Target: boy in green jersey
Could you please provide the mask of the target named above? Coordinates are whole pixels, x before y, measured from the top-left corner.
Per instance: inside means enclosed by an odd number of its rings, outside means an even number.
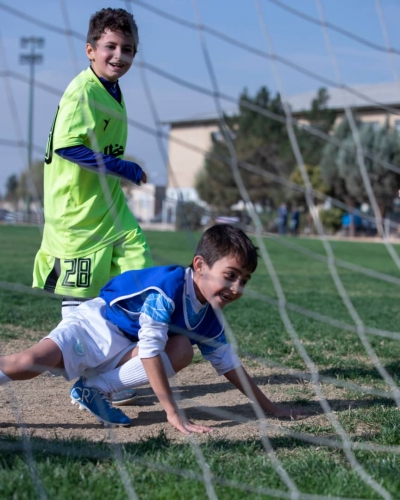
[[[96,12],[90,19],[86,48],[86,53],[90,61],[90,67],[80,73],[68,86],[59,104],[51,129],[47,146],[44,171],[44,207],[45,223],[41,247],[36,256],[33,274],[33,286],[63,296],[62,313],[63,318],[82,302],[97,296],[102,286],[111,278],[127,270],[140,269],[152,266],[150,252],[141,228],[128,206],[120,184],[120,177],[125,178],[139,185],[148,181],[145,172],[134,162],[123,160],[127,139],[127,118],[125,105],[118,81],[131,68],[138,44],[138,30],[132,15],[123,9],[106,8]]]

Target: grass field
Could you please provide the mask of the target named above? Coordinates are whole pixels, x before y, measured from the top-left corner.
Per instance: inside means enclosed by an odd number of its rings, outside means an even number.
[[[362,467],[387,493],[386,498],[400,498],[400,412],[391,398],[384,395],[390,390],[368,355],[354,328],[354,322],[337,291],[324,258],[323,245],[317,240],[285,239],[292,247],[281,244],[279,240],[266,239],[265,243],[286,297],[288,314],[295,331],[325,381],[320,387],[335,410],[335,416],[354,444],[354,456]],[[201,450],[211,473],[214,495],[205,487],[203,470],[190,443],[174,442],[162,432],[157,436],[122,448],[122,461],[138,499],[196,499],[289,498],[289,490],[277,472],[260,439],[229,440],[208,438],[201,441]],[[116,449],[106,443],[97,444],[74,439],[47,441],[31,438],[31,454],[27,453],[20,437],[2,432],[0,439],[0,498],[89,498],[116,499],[129,497],[121,477],[120,463],[115,460]],[[369,276],[343,266],[336,267],[348,295],[363,324],[371,330],[366,335],[380,363],[398,385],[400,374],[400,340],[386,337],[384,332],[400,332],[399,292],[400,273],[383,244],[333,241],[332,245],[337,259],[375,271],[377,276]],[[378,492],[365,482],[351,465],[343,450],[332,444],[340,442],[340,435],[328,421],[311,417],[290,426],[291,432],[270,438],[276,456],[301,494],[353,498],[379,498]],[[32,265],[41,237],[38,227],[0,226],[1,255],[0,260],[0,346],[15,338],[39,339],[59,321],[60,301],[45,294],[32,294],[30,290]],[[261,261],[244,297],[226,310],[226,318],[236,337],[239,352],[248,363],[256,363],[304,372],[306,380],[309,373],[281,319],[273,286],[264,264]],[[147,237],[157,264],[178,263],[188,265],[199,234],[163,233],[148,231]],[[275,401],[282,399],[310,410],[310,414],[322,412],[312,387],[300,380],[283,394],[276,388]],[[393,282],[377,278],[387,275]],[[369,392],[359,390],[359,385],[368,388]]]

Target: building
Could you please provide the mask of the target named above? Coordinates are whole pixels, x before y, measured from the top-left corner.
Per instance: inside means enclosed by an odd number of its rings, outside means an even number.
[[[385,83],[348,87],[352,89],[352,94],[340,88],[336,88],[328,89],[329,96],[328,107],[336,112],[337,118],[336,125],[340,122],[344,115],[346,106],[350,106],[352,110],[356,112],[357,116],[361,121],[378,126],[383,126],[388,118],[389,124],[400,132],[400,84],[396,82],[392,83]],[[308,92],[292,96],[287,100],[289,100],[294,118],[302,121],[304,114],[310,107],[311,102],[315,98],[316,92]]]
[[[166,193],[166,198],[163,209],[163,220],[166,222],[175,222],[175,217],[176,205],[178,201],[189,201],[204,205],[204,204],[199,198],[195,186],[197,174],[202,170],[207,152],[211,150],[213,134],[219,134],[218,117],[214,114],[210,115],[204,115],[164,123],[170,126],[170,133],[168,150],[169,156],[169,166]]]
[[[149,223],[162,213],[163,201],[164,203],[166,188],[163,186],[159,186],[147,183],[139,187],[132,185],[128,188],[124,188],[128,205],[131,210],[139,222]]]
[[[169,150],[169,158],[170,164],[166,195],[167,200],[164,209],[165,217],[173,219],[174,208],[177,200],[200,202],[195,187],[196,176],[203,167],[207,152],[211,149],[212,137],[216,138],[220,135],[219,126],[219,120],[216,114],[202,115],[166,122],[170,127]],[[344,116],[346,106],[350,106],[356,112],[359,119],[377,126],[382,126],[388,119],[390,125],[400,131],[400,84],[396,82],[351,87],[352,93],[339,88],[327,89],[330,97],[327,106],[337,112],[336,126]],[[288,101],[291,107],[293,118],[302,123],[306,122],[305,114],[310,108],[312,100],[316,97],[317,91],[312,91],[288,97]]]

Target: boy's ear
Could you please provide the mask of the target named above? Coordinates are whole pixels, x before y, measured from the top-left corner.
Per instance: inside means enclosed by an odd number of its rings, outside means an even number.
[[[204,262],[203,257],[199,256],[201,255],[196,255],[193,260],[193,268],[195,272],[201,273],[203,269]]]
[[[95,48],[89,43],[87,43],[86,46],[86,54],[89,59],[90,60],[92,61],[94,57]]]

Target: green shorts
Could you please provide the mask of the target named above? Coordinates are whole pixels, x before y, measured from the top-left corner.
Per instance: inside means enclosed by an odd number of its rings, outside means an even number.
[[[151,267],[153,263],[147,243],[140,227],[138,227],[113,244],[85,257],[72,258],[64,257],[60,259],[50,255],[41,248],[38,252],[35,259],[33,274],[33,287],[43,289],[51,293],[68,297],[87,298],[97,297],[101,289],[111,278],[129,270]]]

